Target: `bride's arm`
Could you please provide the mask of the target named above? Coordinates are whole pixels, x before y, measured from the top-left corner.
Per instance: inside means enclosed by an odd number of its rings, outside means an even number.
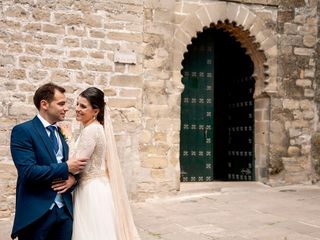
[[[97,128],[93,126],[89,126],[85,128],[84,128],[80,134],[80,135],[77,141],[74,154],[76,158],[91,158],[95,148],[97,140]]]

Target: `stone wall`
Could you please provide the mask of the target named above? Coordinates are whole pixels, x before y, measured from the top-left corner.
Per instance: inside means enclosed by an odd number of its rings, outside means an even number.
[[[319,177],[313,172],[312,163],[312,157],[310,153],[312,147],[311,142],[312,137],[318,129],[317,99],[315,97],[317,87],[316,72],[318,59],[316,52],[316,48],[318,40],[318,20],[317,7],[318,1],[282,1],[279,6],[277,22],[277,31],[279,35],[278,47],[279,51],[278,62],[278,92],[272,97],[271,128],[271,143],[270,172],[274,174],[271,178],[274,184],[278,184],[282,182],[289,183],[308,182],[316,180]]]
[[[130,198],[136,200],[173,193],[179,189],[180,179],[179,153],[180,105],[180,95],[183,89],[181,82],[181,62],[187,46],[199,31],[213,23],[228,20],[235,23],[242,32],[230,30],[247,50],[255,64],[256,89],[255,134],[256,163],[259,171],[259,180],[272,184],[285,184],[315,181],[319,179],[320,159],[317,154],[320,150],[318,136],[319,80],[319,45],[318,0],[297,0],[293,1],[267,0],[204,1],[194,0],[93,0],[89,1],[83,0],[2,0],[0,4],[0,144],[0,219],[10,218],[14,210],[16,172],[9,151],[10,132],[14,125],[33,117],[36,111],[32,103],[33,92],[41,84],[51,81],[66,87],[70,106],[66,120],[72,121],[75,133],[79,133],[79,126],[74,120],[74,99],[86,87],[94,85],[104,90],[112,113],[118,147]]]
[[[51,81],[66,88],[70,109],[67,115],[67,120],[72,122],[74,132],[79,133],[80,126],[74,119],[74,109],[76,96],[87,87],[94,85],[100,88],[105,92],[113,121],[120,158],[130,198],[137,201],[157,195],[165,195],[179,189],[179,105],[180,91],[175,91],[175,85],[172,81],[172,36],[174,32],[173,16],[174,18],[175,0],[160,1],[120,0],[109,1],[99,0],[86,1],[62,0],[55,1],[41,0],[5,0],[0,2],[0,90],[0,145],[0,218],[10,218],[14,210],[16,171],[11,158],[9,146],[11,129],[15,125],[31,118],[37,113],[32,101],[33,93],[38,86]]]

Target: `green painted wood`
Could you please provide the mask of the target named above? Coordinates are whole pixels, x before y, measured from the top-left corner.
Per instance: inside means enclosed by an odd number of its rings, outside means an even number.
[[[182,81],[185,86],[181,99],[181,122],[180,143],[181,177],[181,181],[187,182],[192,181],[213,181],[213,152],[214,146],[213,137],[214,131],[213,126],[214,110],[213,106],[214,60],[214,55],[212,42],[208,41],[203,41],[206,39],[201,39],[192,45],[183,64],[184,66],[182,74],[183,76]]]
[[[252,78],[253,64],[250,58],[245,54],[245,50],[227,33],[216,29],[207,29],[202,33],[188,46],[188,50],[183,61],[182,82],[185,87],[181,97],[180,157],[181,177],[181,182],[197,182],[219,180],[254,181],[254,117],[254,103],[253,96],[255,80]]]

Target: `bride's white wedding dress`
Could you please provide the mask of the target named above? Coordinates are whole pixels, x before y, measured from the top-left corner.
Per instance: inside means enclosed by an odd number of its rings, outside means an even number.
[[[90,158],[85,169],[80,175],[80,179],[73,196],[74,206],[74,219],[72,240],[118,240],[117,236],[114,200],[110,184],[109,177],[106,170],[106,164],[107,144],[104,129],[101,124],[92,123],[83,129],[75,145],[75,154],[79,157],[88,157]]]
[[[81,132],[74,146],[70,145],[71,155],[75,153],[77,157],[88,157],[90,158],[85,169],[80,175],[80,179],[73,196],[74,206],[74,219],[72,240],[141,240],[133,219],[122,173],[113,131],[112,122],[108,111],[106,108],[104,126],[97,123],[92,123],[84,128]]]

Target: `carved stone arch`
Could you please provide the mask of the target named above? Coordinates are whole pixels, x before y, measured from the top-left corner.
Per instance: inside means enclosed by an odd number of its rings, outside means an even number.
[[[246,49],[246,53],[250,56],[254,64],[254,71],[253,75],[256,81],[254,96],[255,100],[255,131],[254,135],[255,141],[255,164],[256,180],[263,182],[269,182],[268,171],[270,136],[270,97],[277,92],[277,38],[275,33],[266,27],[263,21],[259,17],[243,4],[229,3],[220,1],[211,3],[199,4],[195,11],[187,11],[188,8],[181,7],[180,11],[176,11],[177,18],[180,22],[176,25],[174,36],[173,75],[173,83],[175,87],[174,93],[183,92],[183,86],[181,82],[181,76],[182,62],[184,58],[184,53],[187,52],[187,46],[192,43],[192,39],[197,37],[197,33],[201,32],[206,28],[210,27],[223,28],[224,31],[228,31],[230,35],[234,37],[236,41],[240,42],[241,46]]]
[[[277,45],[276,34],[267,28],[262,20],[245,6],[240,4],[221,2],[213,2],[201,6],[192,14],[181,12],[181,15],[184,16],[184,20],[176,26],[174,37],[174,63],[173,70],[175,77],[179,77],[179,73],[181,69],[181,64],[188,45],[191,44],[191,40],[196,37],[198,32],[200,32],[205,28],[215,26],[229,32],[231,36],[234,36],[236,40],[240,42],[242,47],[246,49],[247,53],[251,58],[254,63],[254,76],[256,80],[255,98],[258,98],[262,95],[270,95],[276,92],[277,88],[276,84],[277,68]]]

